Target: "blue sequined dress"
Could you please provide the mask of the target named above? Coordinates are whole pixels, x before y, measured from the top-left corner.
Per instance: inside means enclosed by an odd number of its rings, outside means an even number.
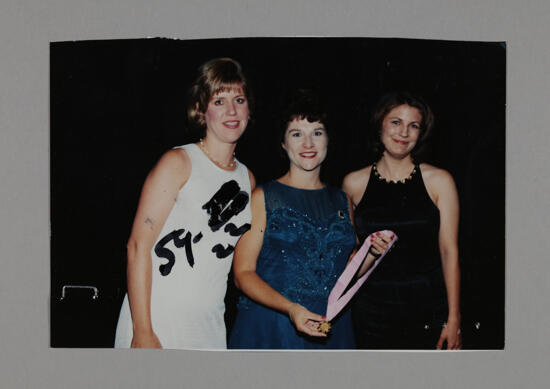
[[[266,213],[266,228],[262,248],[257,261],[256,272],[268,284],[290,300],[302,305],[312,312],[325,315],[328,296],[337,279],[344,269],[348,258],[355,244],[355,234],[349,218],[347,197],[340,189],[328,187],[317,190],[307,190],[291,187],[275,181],[263,185]],[[328,338],[311,337],[297,331],[286,314],[266,307],[243,296],[239,298],[238,311],[230,338],[229,348],[244,349],[351,349],[355,348],[350,312],[346,308],[331,322],[332,328]]]

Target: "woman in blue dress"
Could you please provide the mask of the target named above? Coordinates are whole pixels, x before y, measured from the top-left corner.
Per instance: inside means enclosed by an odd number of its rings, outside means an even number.
[[[289,170],[285,175],[258,188],[253,192],[251,201],[252,219],[250,230],[243,235],[235,248],[234,263],[235,284],[246,294],[239,300],[237,313],[228,348],[247,349],[354,349],[355,345],[351,319],[349,310],[344,310],[332,322],[332,328],[328,336],[317,329],[327,308],[327,300],[333,286],[344,269],[356,243],[349,200],[340,189],[326,186],[320,179],[321,166],[326,157],[329,138],[325,112],[320,108],[318,97],[307,91],[300,91],[290,104],[283,118],[282,146],[289,160]],[[371,262],[373,258],[370,253],[366,262]],[[381,241],[375,245],[382,251]]]

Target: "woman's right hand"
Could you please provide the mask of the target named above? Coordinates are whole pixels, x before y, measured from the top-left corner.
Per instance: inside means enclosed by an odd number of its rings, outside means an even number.
[[[156,334],[152,331],[141,333],[134,333],[131,344],[131,348],[142,348],[161,349],[162,346]]]
[[[297,330],[311,336],[320,337],[326,337],[326,334],[318,331],[318,327],[319,323],[323,321],[325,317],[311,312],[304,307],[293,302],[288,310],[288,314],[292,323],[294,324]]]

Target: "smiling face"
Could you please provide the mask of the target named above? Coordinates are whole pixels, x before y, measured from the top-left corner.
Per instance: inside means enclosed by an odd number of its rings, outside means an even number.
[[[420,129],[422,117],[418,109],[405,104],[394,108],[386,114],[382,122],[381,136],[381,140],[385,148],[385,152],[394,157],[401,158],[409,156],[415,146],[420,134]]]
[[[323,124],[318,121],[314,122],[310,122],[305,119],[295,119],[288,123],[282,146],[287,153],[292,168],[297,168],[306,171],[311,171],[319,169],[327,154],[328,138],[326,130]]]
[[[206,132],[207,136],[212,136],[223,142],[234,143],[238,140],[246,128],[249,116],[249,111],[248,102],[244,93],[241,87],[237,86],[236,87],[214,94],[209,101],[204,117],[207,127]]]

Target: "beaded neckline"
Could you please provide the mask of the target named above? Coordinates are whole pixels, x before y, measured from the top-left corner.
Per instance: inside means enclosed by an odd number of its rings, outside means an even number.
[[[414,166],[410,174],[406,177],[400,180],[391,180],[387,178],[382,177],[377,169],[377,167],[375,163],[372,166],[373,171],[375,176],[377,177],[379,181],[383,181],[387,183],[398,184],[404,184],[408,181],[412,180],[413,176],[416,174],[418,167],[419,166],[415,165]]]

